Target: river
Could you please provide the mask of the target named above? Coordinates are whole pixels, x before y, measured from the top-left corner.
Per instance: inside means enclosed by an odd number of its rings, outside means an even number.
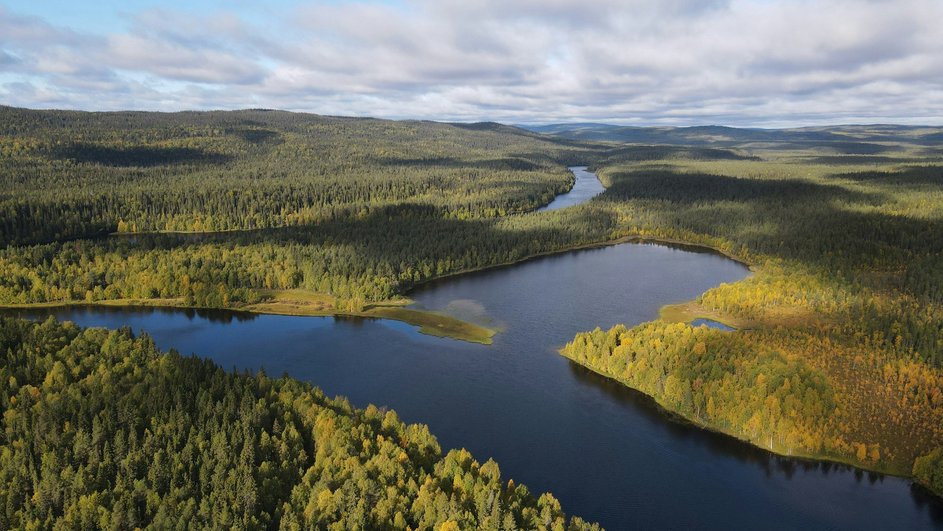
[[[548,204],[538,209],[538,212],[545,211],[549,211],[576,205],[587,201],[593,197],[602,193],[605,189],[595,174],[588,171],[586,166],[575,166],[568,169],[574,174],[575,180],[573,187],[566,193],[558,195]]]

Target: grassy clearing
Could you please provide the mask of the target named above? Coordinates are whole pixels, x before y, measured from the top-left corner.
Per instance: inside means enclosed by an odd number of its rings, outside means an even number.
[[[756,322],[740,318],[733,317],[705,307],[694,301],[689,301],[683,303],[666,305],[661,308],[659,312],[660,319],[669,323],[689,323],[697,319],[708,319],[736,329],[749,329],[757,326]]]
[[[264,290],[256,290],[264,301],[248,305],[240,309],[262,313],[303,316],[323,316],[335,313],[336,297],[328,294],[313,292],[299,289],[285,290],[277,290],[268,289]]]

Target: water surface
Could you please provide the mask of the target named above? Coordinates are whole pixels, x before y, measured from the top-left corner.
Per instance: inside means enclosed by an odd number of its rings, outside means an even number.
[[[576,205],[587,201],[593,197],[602,193],[605,189],[595,174],[587,171],[587,167],[582,166],[568,168],[574,175],[576,180],[573,187],[569,192],[557,195],[550,203],[536,210],[539,211],[549,211]]]
[[[698,318],[691,321],[690,324],[692,327],[705,326],[723,331],[734,331],[735,328],[720,322],[711,319],[703,318]]]
[[[943,524],[941,505],[902,479],[860,472],[850,468],[776,457],[747,445],[673,420],[645,397],[570,362],[555,351],[578,332],[619,323],[634,324],[656,318],[661,305],[685,301],[722,282],[733,282],[749,274],[743,266],[716,255],[650,244],[625,244],[541,258],[508,267],[432,282],[412,294],[418,305],[480,320],[490,319],[506,328],[487,346],[422,335],[406,324],[383,320],[298,317],[162,309],[72,308],[30,312],[33,316],[51,313],[86,326],[127,327],[150,332],[160,347],[207,356],[226,368],[263,368],[272,376],[286,374],[318,385],[330,395],[346,395],[358,407],[372,403],[395,408],[405,421],[427,423],[444,448],[466,447],[480,460],[495,457],[505,476],[526,484],[535,492],[551,490],[568,512],[616,529],[928,529]]]

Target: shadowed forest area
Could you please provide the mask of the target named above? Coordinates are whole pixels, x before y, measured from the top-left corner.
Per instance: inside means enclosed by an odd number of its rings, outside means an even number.
[[[367,119],[333,118],[274,111],[190,113],[89,113],[26,110],[2,107],[0,111],[0,179],[5,193],[0,204],[0,244],[23,244],[55,241],[110,233],[163,231],[208,232],[293,226],[366,216],[371,210],[407,202],[428,205],[456,219],[499,216],[533,209],[569,187],[573,178],[560,163],[586,150],[543,139],[537,135],[504,126],[476,130],[432,122],[397,122]]]

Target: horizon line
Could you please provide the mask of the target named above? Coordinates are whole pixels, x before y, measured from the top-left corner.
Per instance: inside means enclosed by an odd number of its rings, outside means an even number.
[[[260,107],[163,110],[131,109],[110,109],[92,110],[77,108],[53,107],[24,107],[0,103],[0,108],[42,112],[70,112],[94,114],[142,113],[153,114],[220,113],[256,111],[261,112],[281,112],[331,118],[358,119],[369,119],[402,122],[430,122],[446,124],[484,124],[491,123],[518,128],[560,126],[606,126],[645,129],[680,129],[710,127],[719,127],[733,129],[774,130],[789,130],[819,128],[866,127],[943,128],[943,120],[938,124],[924,123],[880,122],[837,122],[815,125],[811,124],[787,126],[743,125],[731,125],[721,122],[701,122],[684,125],[676,124],[646,124],[624,123],[626,119],[614,118],[610,121],[587,120],[532,122],[523,121],[519,122],[498,120],[485,118],[470,120],[443,118],[393,117],[366,115],[323,114],[310,111]]]

